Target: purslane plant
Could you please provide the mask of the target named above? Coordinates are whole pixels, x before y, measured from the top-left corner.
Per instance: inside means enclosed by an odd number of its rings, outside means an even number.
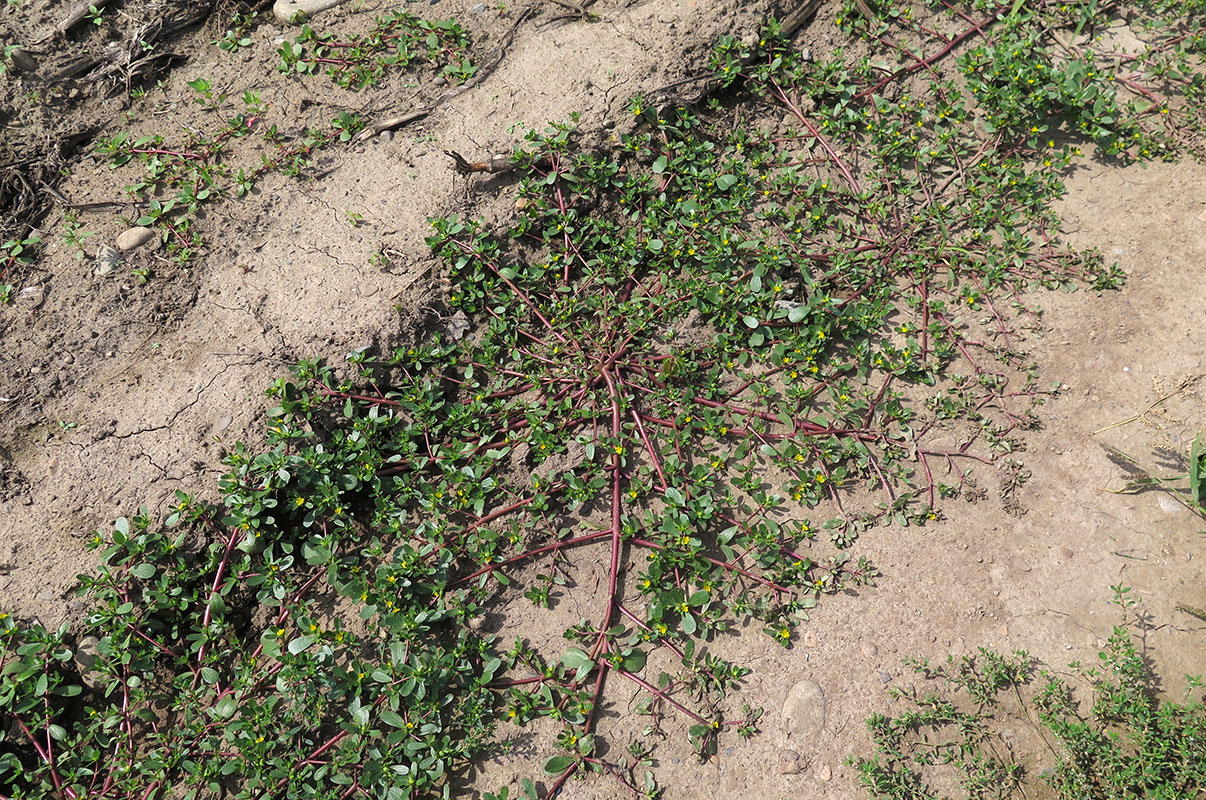
[[[608,773],[640,796],[657,794],[640,741],[626,761],[602,756],[600,718],[616,681],[639,688],[654,729],[664,713],[684,718],[693,747],[707,757],[724,733],[752,734],[759,711],[731,706],[746,667],[726,660],[716,634],[751,621],[785,646],[821,596],[873,581],[875,568],[850,548],[869,524],[922,524],[962,485],[965,466],[1012,450],[1043,396],[1017,330],[1032,318],[1019,293],[1030,286],[1113,288],[1121,277],[1098,256],[1059,246],[1049,205],[1076,150],[1028,130],[1063,123],[1054,105],[1027,105],[990,128],[976,123],[995,106],[948,74],[902,89],[869,61],[847,62],[840,50],[814,61],[788,46],[771,24],[755,44],[723,39],[713,60],[718,77],[739,89],[741,105],[693,109],[637,97],[616,152],[581,152],[572,124],[554,125],[512,156],[520,177],[518,215],[499,231],[468,219],[436,218],[429,244],[449,269],[448,310],[471,320],[468,337],[432,335],[389,353],[354,352],[346,370],[306,361],[273,386],[267,446],[230,452],[217,509],[184,494],[163,524],[141,514],[95,536],[103,569],[81,583],[97,604],[86,623],[96,642],[5,623],[2,693],[19,752],[0,761],[10,793],[132,797],[224,792],[233,797],[452,796],[467,760],[498,744],[493,721],[551,719],[560,727],[547,796],[580,771]],[[604,565],[600,589],[558,649],[497,642],[470,623],[514,594],[551,607],[590,558]],[[115,143],[115,155],[158,163],[162,142]],[[81,693],[71,651],[92,651]],[[919,58],[894,76],[922,74],[942,59]],[[769,130],[747,121],[748,108],[784,121]],[[958,437],[951,447],[932,443],[939,429]]]

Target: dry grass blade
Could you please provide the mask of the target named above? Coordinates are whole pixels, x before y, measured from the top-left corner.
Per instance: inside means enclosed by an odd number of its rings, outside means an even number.
[[[53,197],[40,189],[43,184],[56,184],[65,161],[63,155],[64,145],[68,140],[54,141],[48,136],[20,139],[6,145],[0,156],[0,239],[23,239],[30,230],[36,227],[53,202]]]

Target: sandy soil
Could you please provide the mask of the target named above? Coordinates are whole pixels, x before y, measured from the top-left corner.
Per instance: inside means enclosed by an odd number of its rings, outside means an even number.
[[[688,75],[716,35],[749,33],[769,4],[708,0],[600,1],[597,21],[551,20],[565,10],[550,4],[521,24],[494,74],[387,141],[379,137],[323,153],[321,180],[266,179],[250,197],[216,205],[203,219],[207,248],[184,270],[149,248],[136,251],[108,277],[94,274],[91,256],[128,226],[129,207],[80,211],[87,258],[61,240],[64,207],[57,202],[41,225],[48,249],[20,286],[37,288],[0,313],[0,606],[50,627],[78,622],[81,607],[70,592],[76,575],[91,564],[83,543],[94,528],[144,505],[158,513],[177,488],[216,498],[221,453],[235,442],[262,442],[263,390],[298,357],[340,358],[354,348],[403,344],[440,322],[433,299],[444,289],[424,241],[428,216],[458,212],[499,219],[515,202],[510,182],[456,177],[443,150],[483,156],[511,150],[525,129],[580,112],[583,128],[605,138],[628,97]],[[921,529],[878,528],[864,534],[854,549],[873,558],[884,574],[878,586],[823,602],[801,643],[786,652],[753,632],[717,644],[724,654],[754,669],[739,700],[766,709],[760,737],[724,742],[718,758],[700,766],[678,735],[660,745],[658,775],[672,800],[711,797],[853,797],[859,792],[844,757],[870,749],[861,720],[891,707],[885,688],[911,679],[899,664],[903,656],[938,658],[986,647],[1027,650],[1053,666],[1092,658],[1117,618],[1109,602],[1112,583],[1134,586],[1151,620],[1142,644],[1172,693],[1206,662],[1206,625],[1175,606],[1206,607],[1206,524],[1161,494],[1111,495],[1123,483],[1103,444],[1156,464],[1160,447],[1183,451],[1206,417],[1195,378],[1206,363],[1206,168],[1189,163],[1120,169],[1088,161],[1071,175],[1059,210],[1073,245],[1100,248],[1130,275],[1124,290],[1102,296],[1083,291],[1026,298],[1046,311],[1027,344],[1045,379],[1062,385],[1017,456],[1029,478],[1012,492],[1024,514],[1007,515],[999,495],[1009,478],[988,468],[977,475],[986,498],[948,503],[942,521]],[[228,8],[170,42],[179,58],[145,97],[128,103],[102,85],[76,87],[77,96],[39,107],[24,101],[32,90],[52,99],[58,90],[34,76],[4,78],[5,137],[99,124],[94,142],[120,131],[165,133],[208,122],[184,82],[204,75],[233,96],[253,88],[272,104],[268,120],[292,129],[327,121],[342,108],[364,109],[368,117],[402,113],[437,96],[430,73],[355,95],[325,81],[276,73],[276,40],[296,33],[269,20],[254,29],[252,46],[231,55],[211,45],[230,19]],[[69,155],[58,193],[76,203],[122,202],[135,168],[113,170],[87,146]],[[516,18],[492,3],[446,0],[411,7],[417,13],[458,19],[473,32],[475,57],[488,61]],[[479,789],[538,774],[542,741],[526,735],[514,754],[483,765]],[[0,27],[31,41],[65,14],[66,2],[26,0],[19,11],[0,10]],[[807,735],[787,734],[780,711],[790,688],[804,679],[815,682],[825,699]],[[342,31],[364,29],[373,15],[400,5],[367,0],[322,13],[315,26]],[[615,785],[599,780],[567,786],[566,798],[614,797]],[[130,0],[106,24],[129,26],[154,5]],[[824,3],[805,37],[824,37],[840,5]],[[558,620],[544,617],[532,636],[559,637]],[[779,773],[787,749],[800,756],[799,773]],[[622,719],[636,699],[618,695],[612,710]],[[519,603],[507,626],[531,625]],[[141,266],[156,277],[142,286],[130,272]],[[1187,380],[1188,388],[1152,409]]]

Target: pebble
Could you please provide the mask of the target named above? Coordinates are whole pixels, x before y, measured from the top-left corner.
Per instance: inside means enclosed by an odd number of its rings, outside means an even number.
[[[886,684],[892,681],[893,676],[888,672],[884,670],[878,670],[878,678],[882,684]]]
[[[1065,560],[1069,559],[1073,557],[1074,553],[1071,549],[1065,546],[1059,546],[1056,551],[1059,558]]]
[[[829,766],[825,764],[820,764],[815,771],[815,776],[818,780],[828,782],[832,776],[832,772]]]
[[[36,594],[37,600],[46,601],[54,601],[56,598],[56,594],[51,591],[43,591]]]
[[[232,417],[228,415],[223,415],[216,419],[213,425],[213,432],[221,432],[227,430],[231,425],[233,421]]]
[[[487,8],[486,3],[479,3],[471,9],[472,13],[480,14],[486,12]]]
[[[25,287],[18,292],[15,302],[16,306],[29,310],[33,310],[39,308],[45,300],[46,290],[44,285],[39,284],[33,286]]]
[[[434,79],[433,84],[435,86],[443,86],[447,84],[447,80],[444,76],[439,76]]]
[[[789,691],[782,710],[784,729],[788,736],[804,738],[823,730],[825,722],[825,699],[821,687],[813,681],[805,679],[796,683]]]
[[[74,660],[78,667],[84,684],[91,689],[96,689],[104,674],[93,669],[98,653],[99,638],[93,635],[87,635],[80,639],[74,651]]]
[[[463,310],[459,310],[447,321],[445,334],[453,341],[458,341],[463,338],[471,326],[468,318]]]
[[[104,276],[110,274],[122,260],[121,255],[117,250],[107,245],[101,244],[98,250],[95,261],[95,274],[99,276]]]
[[[860,650],[865,656],[872,657],[876,656],[878,652],[877,648],[873,643],[865,642],[860,645]]]
[[[39,62],[25,50],[20,48],[16,48],[8,51],[8,57],[20,72],[35,73],[39,70]]]
[[[380,141],[385,142],[391,142],[394,137],[394,132],[391,130],[384,130],[379,133],[378,137]]]
[[[792,750],[782,750],[778,753],[777,760],[777,770],[779,774],[788,775],[793,775],[801,772],[801,759],[798,753]]]
[[[806,630],[801,637],[801,642],[808,647],[817,647],[819,643],[818,635],[813,630]]]
[[[1157,503],[1162,511],[1170,515],[1179,515],[1187,511],[1182,505],[1178,503],[1165,493],[1158,493],[1156,497]]]
[[[146,227],[138,226],[126,230],[119,234],[115,241],[116,249],[123,252],[127,252],[135,249],[150,241],[157,234],[151,229]]]
[[[276,0],[273,7],[273,13],[276,20],[281,23],[291,23],[299,13],[309,16],[342,4],[348,0]]]

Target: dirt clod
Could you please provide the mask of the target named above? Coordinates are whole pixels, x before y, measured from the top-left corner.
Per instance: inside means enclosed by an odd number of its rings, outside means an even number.
[[[792,775],[800,773],[803,768],[801,757],[796,751],[787,749],[779,751],[777,759],[777,770],[779,774],[788,775]]]

